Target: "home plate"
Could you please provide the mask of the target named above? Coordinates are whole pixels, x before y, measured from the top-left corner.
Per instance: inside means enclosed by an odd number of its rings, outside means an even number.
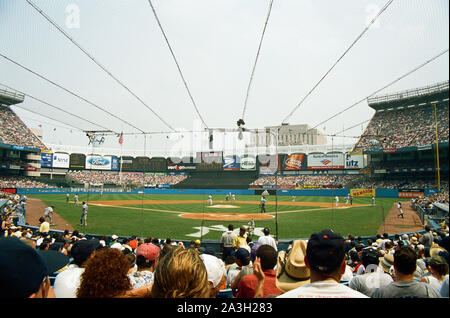
[[[208,208],[239,208],[239,206],[229,205],[214,205],[212,206],[208,206]]]

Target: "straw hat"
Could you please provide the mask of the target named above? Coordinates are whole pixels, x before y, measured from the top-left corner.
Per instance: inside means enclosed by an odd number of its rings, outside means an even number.
[[[391,267],[394,263],[394,255],[392,254],[385,254],[384,257],[380,257],[379,259],[380,261],[379,266],[388,274]]]
[[[295,240],[291,250],[287,255],[284,250],[278,253],[276,287],[284,293],[303,285],[310,283],[310,270],[306,266],[304,260],[306,253],[306,243],[302,240]]]
[[[430,257],[433,257],[431,258],[438,256],[441,251],[445,251],[445,249],[441,248],[437,243],[433,243],[431,247],[430,248]]]

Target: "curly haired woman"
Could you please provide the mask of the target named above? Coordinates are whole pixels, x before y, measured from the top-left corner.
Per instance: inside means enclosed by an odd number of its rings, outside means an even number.
[[[154,273],[154,281],[152,291],[152,298],[208,298],[210,293],[209,289],[207,272],[204,264],[198,253],[191,249],[186,249],[178,247],[172,250],[166,255],[159,260]]]
[[[130,263],[125,256],[120,250],[112,248],[105,248],[95,252],[93,257],[88,260],[86,264],[85,269],[81,277],[81,281],[80,286],[77,291],[77,298],[102,298],[123,297],[131,288],[131,284],[127,275],[130,267]]]

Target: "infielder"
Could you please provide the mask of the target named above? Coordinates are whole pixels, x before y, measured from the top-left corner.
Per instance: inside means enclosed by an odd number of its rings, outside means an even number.
[[[47,219],[48,218],[50,222],[49,221],[50,225],[54,225],[53,222],[53,217],[52,219],[54,211],[53,210],[54,206],[53,205],[51,206],[46,208],[44,212],[44,219]]]
[[[265,213],[266,211],[265,205],[266,201],[263,195],[261,198],[260,204],[261,212],[261,213]]]
[[[87,219],[88,207],[87,203],[83,201],[82,204],[82,213],[80,219],[80,226],[82,226],[84,220],[84,225],[87,226]]]
[[[404,218],[402,207],[401,202],[398,202],[397,206],[399,211],[399,212],[397,216],[398,217],[402,216],[400,217]]]
[[[208,200],[209,201],[207,201],[210,206],[213,204],[212,197],[212,195],[209,195]]]

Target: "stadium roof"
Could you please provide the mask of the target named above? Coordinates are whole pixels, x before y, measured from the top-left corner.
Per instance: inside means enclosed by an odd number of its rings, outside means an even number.
[[[18,92],[11,90],[4,89],[0,89],[0,105],[4,104],[5,105],[12,105],[22,103],[24,100],[24,95]]]
[[[449,81],[445,81],[433,85],[402,91],[396,93],[385,95],[377,96],[368,99],[368,105],[377,111],[391,108],[404,107],[411,106],[409,105],[426,104],[437,102],[448,101],[449,93]]]

